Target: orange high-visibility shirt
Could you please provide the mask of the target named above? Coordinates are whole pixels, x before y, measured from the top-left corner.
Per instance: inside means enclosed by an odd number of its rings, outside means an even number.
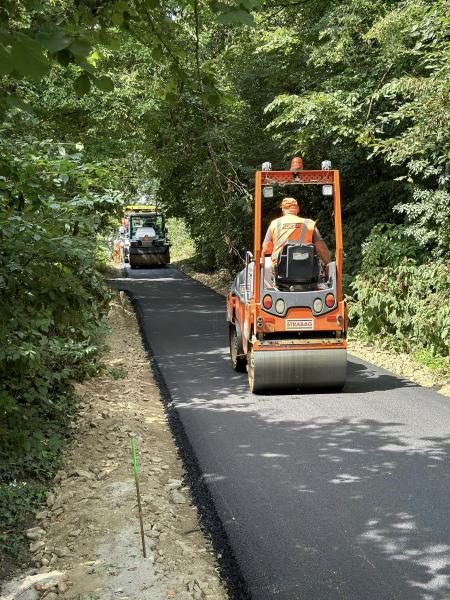
[[[307,244],[312,244],[316,228],[315,221],[302,218],[296,215],[287,214],[272,221],[270,225],[265,239],[265,243],[271,241],[273,245],[272,250],[272,263],[276,265],[280,252],[287,241],[294,241]]]

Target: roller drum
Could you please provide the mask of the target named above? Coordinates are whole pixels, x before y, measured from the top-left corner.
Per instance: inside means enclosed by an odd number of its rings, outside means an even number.
[[[266,390],[279,390],[301,388],[339,388],[345,385],[347,361],[347,349],[326,349],[316,350],[308,349],[299,350],[259,351],[251,350],[249,358],[249,380],[250,388],[255,392]]]
[[[142,253],[143,254],[132,254],[129,259],[130,265],[135,266],[151,267],[152,266],[164,266],[170,263],[170,257],[169,253],[150,253],[146,254]]]

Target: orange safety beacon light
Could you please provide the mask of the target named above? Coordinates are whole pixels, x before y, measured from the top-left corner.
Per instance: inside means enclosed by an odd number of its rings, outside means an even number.
[[[296,156],[294,156],[291,162],[290,169],[290,171],[296,173],[302,170],[303,170],[303,162],[301,158]]]

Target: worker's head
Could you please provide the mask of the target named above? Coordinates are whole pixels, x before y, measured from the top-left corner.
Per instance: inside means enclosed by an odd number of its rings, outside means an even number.
[[[296,199],[291,197],[287,197],[282,200],[282,201],[280,206],[282,210],[283,215],[288,214],[298,215],[299,213],[299,207],[298,203]]]

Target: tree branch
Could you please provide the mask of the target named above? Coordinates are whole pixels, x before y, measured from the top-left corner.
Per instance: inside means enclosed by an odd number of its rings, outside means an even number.
[[[163,47],[164,47],[174,62],[179,66],[180,66],[179,60],[173,53],[171,49],[157,29],[153,19],[145,3],[142,3],[143,9],[146,15],[151,28]]]

